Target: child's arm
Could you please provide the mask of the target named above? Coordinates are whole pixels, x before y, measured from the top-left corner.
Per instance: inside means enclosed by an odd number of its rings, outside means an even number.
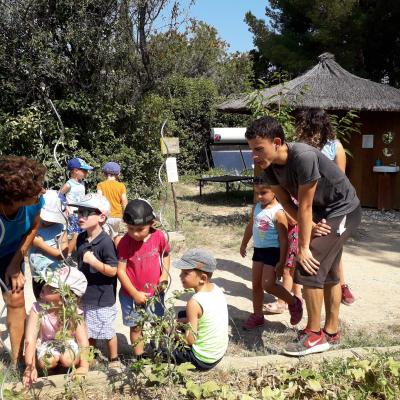
[[[70,190],[70,184],[68,183],[66,183],[60,188],[59,193],[64,194],[68,193]]]
[[[122,210],[124,211],[128,202],[127,195],[125,191],[124,194],[123,192],[121,196],[121,200]]]
[[[38,315],[35,311],[31,310],[25,332],[25,362],[26,368],[24,373],[22,382],[26,388],[30,388],[34,382],[36,382],[38,374],[36,367],[36,347],[37,339],[39,331],[39,320]]]
[[[253,207],[251,213],[250,219],[245,229],[242,241],[240,248],[240,253],[242,257],[245,257],[247,253],[246,249],[249,242],[252,236],[253,224],[253,216],[255,207]]]
[[[283,210],[276,213],[276,226],[278,233],[279,242],[280,250],[280,257],[279,261],[275,267],[277,277],[281,277],[283,273],[283,267],[284,269],[287,254],[288,240],[288,224],[285,212]]]
[[[163,265],[159,283],[162,285],[166,284],[167,286],[169,279],[169,272],[171,259],[170,261],[170,255],[168,254],[162,258],[162,263]]]
[[[202,310],[198,302],[192,297],[187,303],[186,309],[187,319],[187,323],[190,324],[190,328],[185,331],[185,339],[189,346],[192,346],[195,342],[197,337],[198,321],[200,317],[201,319],[202,314]]]
[[[342,172],[345,173],[346,167],[346,154],[342,144],[340,143],[341,142],[337,143],[337,148],[335,157],[334,161]]]
[[[60,249],[47,245],[41,236],[36,236],[33,241],[33,245],[44,252],[47,255],[55,259],[61,259],[63,258],[61,254],[62,253],[66,258],[68,254],[68,239],[67,232],[62,233],[61,243],[61,247]]]
[[[25,281],[24,275],[21,272],[20,265],[26,254],[36,235],[40,225],[40,215],[38,214],[35,218],[33,223],[28,232],[23,236],[20,244],[9,264],[6,270],[5,276],[6,284],[11,283],[12,292],[18,292],[23,289]]]
[[[83,256],[83,262],[88,264],[99,272],[106,276],[113,277],[117,275],[117,268],[103,262],[96,258],[96,257],[92,251],[86,251]]]
[[[148,297],[147,293],[139,291],[134,287],[129,278],[126,272],[126,264],[127,264],[126,260],[120,260],[118,263],[117,272],[118,278],[120,282],[122,287],[128,294],[130,296],[134,299],[135,303],[139,305],[146,303]]]
[[[86,374],[89,369],[89,343],[86,325],[85,322],[83,322],[79,324],[78,323],[75,333],[76,340],[79,347],[80,353],[80,360],[79,367],[75,370],[75,374]]]
[[[286,216],[288,223],[288,225],[294,226],[297,225],[297,221],[295,220],[285,211]]]

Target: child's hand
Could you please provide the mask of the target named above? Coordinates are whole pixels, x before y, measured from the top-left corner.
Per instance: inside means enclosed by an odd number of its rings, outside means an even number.
[[[160,293],[164,293],[168,286],[168,281],[166,280],[162,280],[164,281],[159,282],[158,287],[158,292]]]
[[[145,304],[149,296],[147,293],[143,292],[136,292],[138,293],[134,296],[134,300],[136,304],[141,305]]]
[[[95,254],[91,251],[86,251],[83,256],[83,262],[88,264],[91,265],[95,264],[98,260],[94,255]]]
[[[278,279],[279,277],[279,279],[283,276],[284,264],[280,262],[278,262],[275,267],[275,272]]]
[[[23,377],[22,382],[25,388],[31,388],[32,384],[36,382],[37,380],[38,375],[37,370],[35,367],[31,366],[27,366],[24,373]]]
[[[245,257],[247,254],[247,249],[246,251],[247,246],[243,245],[241,245],[240,248],[240,253],[242,257]]]

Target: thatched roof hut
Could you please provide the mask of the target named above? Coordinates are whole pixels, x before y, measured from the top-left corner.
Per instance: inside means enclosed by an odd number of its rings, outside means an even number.
[[[374,82],[354,75],[344,69],[334,60],[334,56],[328,52],[318,56],[320,62],[304,74],[288,82],[265,89],[261,91],[262,99],[264,105],[281,102],[300,108],[320,107],[326,110],[387,111],[392,112],[400,112],[400,90],[387,85]],[[218,111],[241,113],[249,113],[248,105],[252,98],[253,94],[242,96],[236,99],[226,101],[218,106]]]
[[[319,56],[319,63],[314,67],[304,74],[288,82],[261,91],[261,97],[263,105],[284,103],[297,108],[310,108],[319,107],[336,113],[342,111],[354,110],[359,112],[361,127],[361,135],[353,135],[349,143],[344,145],[352,152],[353,156],[348,158],[348,164],[346,172],[356,189],[362,205],[367,207],[390,208],[400,209],[400,173],[382,173],[373,171],[375,161],[379,159],[386,165],[396,163],[400,166],[400,90],[392,87],[355,76],[344,69],[334,60],[334,56],[328,52]],[[227,101],[219,105],[218,110],[225,112],[250,113],[249,104],[256,93],[248,95],[244,95],[234,100]],[[385,142],[382,135],[389,132],[393,133],[394,140],[389,144]]]

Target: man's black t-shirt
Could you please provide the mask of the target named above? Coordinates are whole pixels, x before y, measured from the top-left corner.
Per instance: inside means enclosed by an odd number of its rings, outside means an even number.
[[[264,170],[265,181],[270,185],[279,185],[287,191],[296,199],[298,199],[298,190],[299,186],[315,181],[318,181],[313,203],[313,216],[315,221],[319,221],[323,218],[330,218],[345,215],[356,209],[359,205],[359,201],[354,188],[346,176],[333,161],[329,160],[326,156],[317,149],[304,143],[287,143],[288,149],[288,156],[287,163],[283,165],[272,164]]]
[[[83,232],[78,235],[77,244],[78,266],[87,279],[88,283],[87,290],[81,299],[83,304],[105,307],[114,305],[116,301],[116,294],[117,278],[106,276],[99,272],[88,264],[83,262],[83,256],[86,251],[92,251],[98,260],[113,267],[117,267],[118,261],[115,246],[111,238],[103,231],[99,235],[90,242],[87,239],[87,233]]]

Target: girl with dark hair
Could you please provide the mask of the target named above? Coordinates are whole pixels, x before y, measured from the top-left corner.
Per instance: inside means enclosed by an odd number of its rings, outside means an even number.
[[[331,160],[334,161],[341,171],[345,174],[346,162],[346,154],[342,144],[337,138],[330,121],[328,113],[321,109],[308,109],[300,112],[296,120],[296,131],[299,141],[306,143],[321,150],[321,152]],[[343,264],[341,259],[339,266],[340,281],[342,294],[341,303],[347,305],[354,303],[355,299],[349,287],[345,282]]]
[[[39,214],[44,202],[42,198],[44,177],[46,168],[34,160],[17,156],[0,156],[0,278],[9,289],[6,293],[6,288],[1,285],[1,289],[7,305],[7,323],[10,336],[12,357],[12,362],[15,366],[22,354],[25,318],[24,286],[25,282],[24,273],[24,258],[35,236],[40,224]]]

